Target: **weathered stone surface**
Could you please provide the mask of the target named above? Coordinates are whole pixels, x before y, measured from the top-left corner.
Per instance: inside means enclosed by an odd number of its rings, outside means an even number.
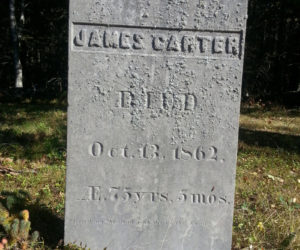
[[[148,0],[70,0],[69,92],[67,184],[65,227],[65,241],[87,244],[91,249],[134,250],[181,249],[186,250],[231,249],[231,242],[238,126],[246,19],[247,0]]]

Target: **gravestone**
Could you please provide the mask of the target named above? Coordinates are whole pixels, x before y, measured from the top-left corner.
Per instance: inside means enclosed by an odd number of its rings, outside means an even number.
[[[92,249],[133,250],[184,250],[231,249],[231,244],[239,115],[247,8],[247,0],[84,0],[70,0],[68,143],[66,207],[65,224],[65,243],[81,243]]]

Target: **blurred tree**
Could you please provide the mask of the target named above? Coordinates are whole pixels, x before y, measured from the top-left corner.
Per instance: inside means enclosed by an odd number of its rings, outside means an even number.
[[[67,84],[67,63],[68,49],[67,45],[68,37],[68,0],[2,0],[0,3],[0,31],[2,35],[0,42],[0,48],[1,52],[0,57],[0,89],[8,91],[15,86],[21,87],[21,79],[23,79],[23,84],[24,88],[23,93],[43,98],[50,97],[54,97],[66,90]],[[13,37],[13,44],[11,41],[10,37]],[[11,25],[11,29],[6,29]],[[15,79],[14,75],[18,76]],[[17,74],[14,73],[14,69]]]
[[[258,99],[265,99],[276,101],[282,101],[283,93],[297,89],[300,82],[300,48],[299,44],[300,36],[300,0],[249,0],[249,15],[247,31],[244,82],[243,89],[244,97],[249,96]]]
[[[23,74],[22,65],[19,56],[19,38],[17,25],[15,11],[15,0],[9,0],[10,20],[11,35],[12,39],[14,60],[15,80],[15,87],[18,88],[23,88]]]

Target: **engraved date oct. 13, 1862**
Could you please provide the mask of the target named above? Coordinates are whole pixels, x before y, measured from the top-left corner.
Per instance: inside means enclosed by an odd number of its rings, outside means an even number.
[[[95,158],[102,158],[106,157],[111,158],[132,159],[149,160],[164,160],[185,161],[192,160],[197,161],[216,162],[221,161],[219,162],[224,163],[225,159],[219,159],[218,155],[218,151],[217,147],[213,146],[207,146],[209,147],[201,146],[192,147],[182,146],[175,146],[168,149],[163,150],[161,146],[157,144],[152,144],[146,143],[135,147],[126,145],[118,146],[107,146],[103,143],[99,141],[95,141],[95,142],[89,145],[88,150],[89,155]]]

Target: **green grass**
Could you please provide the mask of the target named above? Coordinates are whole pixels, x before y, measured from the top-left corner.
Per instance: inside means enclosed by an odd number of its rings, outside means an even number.
[[[8,194],[18,194],[19,191],[26,193],[28,198],[21,204],[30,210],[33,231],[38,230],[44,239],[46,245],[53,249],[63,237],[64,194],[65,186],[66,130],[66,105],[52,104],[0,104],[0,169],[6,170],[5,174],[0,175],[0,200],[6,198]]]
[[[244,107],[242,111],[240,126],[240,135],[237,172],[237,179],[233,233],[233,249],[249,248],[252,244],[253,249],[300,249],[300,110],[288,111],[282,108],[265,109],[258,107]],[[66,140],[66,106],[57,103],[39,104],[23,103],[25,104],[0,104],[0,201],[11,195],[16,196],[21,192],[26,196],[19,205],[30,210],[33,231],[38,230],[45,241],[45,247],[54,248],[63,237]]]

